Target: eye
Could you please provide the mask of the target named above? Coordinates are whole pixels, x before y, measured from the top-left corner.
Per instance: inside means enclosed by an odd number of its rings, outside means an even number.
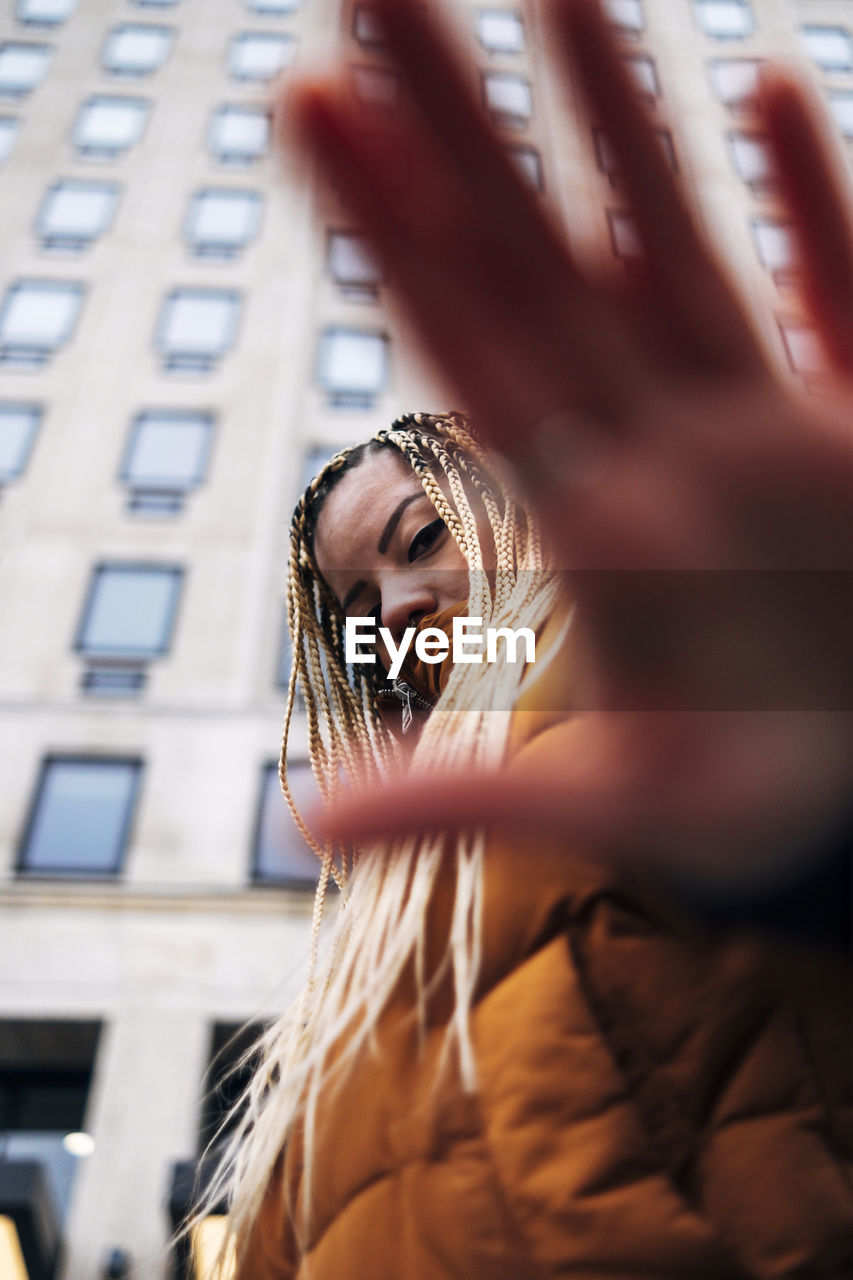
[[[413,539],[408,550],[408,559],[410,563],[427,552],[437,543],[446,527],[442,519],[438,518],[419,530]]]

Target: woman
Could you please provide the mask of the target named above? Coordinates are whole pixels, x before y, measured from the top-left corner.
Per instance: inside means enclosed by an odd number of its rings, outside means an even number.
[[[644,1277],[842,1276],[848,1263],[853,1210],[842,1157],[843,997],[814,956],[787,973],[784,957],[755,942],[708,937],[647,887],[536,833],[508,838],[483,829],[448,838],[418,837],[337,860],[324,849],[314,937],[330,877],[344,890],[336,925],[298,1006],[267,1036],[244,1127],[236,1140],[232,1211],[240,1280],[525,1277],[563,1274]],[[564,709],[572,682],[569,612],[543,559],[537,532],[501,482],[459,416],[408,415],[366,444],[334,458],[306,491],[292,525],[289,614],[295,658],[287,719],[298,680],[306,704],[312,765],[325,796],[375,782],[400,758],[399,700],[389,691],[381,664],[345,664],[346,616],[381,618],[396,646],[407,627],[448,629],[460,610],[496,625],[530,626],[538,637],[535,663],[405,665],[405,682],[421,704],[411,770],[502,762],[532,770],[567,750],[575,725]]]
[[[845,986],[832,957],[797,955],[752,936],[706,932],[645,875],[653,863],[696,873],[698,884],[800,864],[848,805],[851,775],[848,703],[849,619],[828,588],[849,567],[850,413],[853,370],[853,237],[836,165],[805,95],[783,76],[765,86],[763,116],[803,255],[805,290],[835,381],[824,401],[803,397],[782,380],[694,222],[595,0],[550,0],[556,46],[612,145],[649,262],[646,279],[629,289],[577,260],[489,131],[431,11],[416,0],[376,0],[373,6],[410,99],[388,118],[382,147],[346,92],[346,73],[298,87],[290,110],[300,138],[374,242],[417,335],[495,449],[523,480],[560,567],[575,570],[576,618],[547,569],[535,529],[458,418],[409,418],[328,468],[296,511],[289,609],[316,776],[335,809],[344,836],[397,833],[397,844],[323,853],[318,904],[334,877],[346,902],[320,961],[316,914],[313,977],[297,1007],[269,1034],[233,1155],[231,1215],[240,1280],[583,1277],[840,1277],[849,1271],[851,1238]],[[345,605],[386,624],[394,646],[409,627],[446,629],[467,594],[466,614],[535,631],[536,662],[404,670],[409,693],[381,680],[378,664],[346,665]],[[402,713],[412,707],[418,742],[403,775]],[[460,837],[403,833],[463,823]],[[776,590],[789,569],[810,594]]]

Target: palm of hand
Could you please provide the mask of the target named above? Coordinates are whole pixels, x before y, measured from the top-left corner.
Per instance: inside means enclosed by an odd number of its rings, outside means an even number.
[[[439,33],[412,0],[382,0],[377,9],[416,106],[393,122],[378,150],[338,85],[303,85],[294,110],[304,142],[331,173],[386,263],[409,324],[492,445],[511,459],[549,535],[555,560],[570,573],[582,656],[579,702],[586,713],[572,756],[533,776],[474,777],[436,785],[413,779],[376,807],[369,796],[342,809],[332,825],[369,834],[489,818],[544,824],[600,844],[636,843],[676,859],[687,842],[706,870],[731,875],[798,849],[849,790],[851,743],[846,665],[850,646],[849,598],[851,459],[849,424],[853,402],[853,237],[836,169],[802,91],[779,75],[763,89],[765,122],[800,243],[804,285],[837,384],[823,402],[811,400],[779,380],[720,267],[703,242],[593,0],[562,0],[552,8],[556,31],[618,159],[647,257],[648,276],[630,293],[584,273],[488,132]],[[407,164],[414,179],[404,191],[389,180],[389,159]]]

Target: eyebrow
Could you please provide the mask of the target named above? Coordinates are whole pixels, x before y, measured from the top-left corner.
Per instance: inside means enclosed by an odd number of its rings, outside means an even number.
[[[377,543],[377,549],[380,554],[385,554],[395,531],[405,509],[413,502],[425,496],[424,491],[420,490],[403,498],[391,514]]]
[[[422,490],[421,491],[408,495],[401,500],[389,517],[378,540],[377,547],[378,552],[383,555],[387,552],[390,542],[404,512],[410,504],[426,496]],[[352,586],[346,594],[341,605],[342,612],[346,614],[347,610],[367,584],[360,578]]]

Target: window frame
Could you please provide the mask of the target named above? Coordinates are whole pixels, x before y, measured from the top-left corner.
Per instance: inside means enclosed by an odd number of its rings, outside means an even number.
[[[591,130],[597,168],[609,181],[615,189],[624,186],[624,170],[620,167],[605,130],[594,124]],[[656,127],[654,131],[672,173],[677,174],[679,170],[677,155],[671,130],[666,127]]]
[[[329,324],[319,332],[315,365],[315,380],[323,391],[330,406],[339,409],[370,410],[388,387],[390,370],[390,341],[386,332],[380,330],[360,328],[343,324]],[[339,335],[374,339],[381,343],[382,357],[382,381],[371,390],[363,390],[359,387],[336,387],[324,377],[325,349]]]
[[[139,667],[165,656],[171,650],[186,574],[184,566],[159,562],[111,560],[96,562],[91,571],[72,647],[84,659],[95,666],[115,662]],[[140,646],[109,644],[94,645],[86,640],[86,633],[97,598],[100,583],[106,574],[115,572],[129,574],[155,573],[161,576],[169,576],[172,581],[171,593],[160,628],[160,639],[156,645],[148,648]]]
[[[853,141],[853,89],[832,88],[827,95],[830,113],[834,126],[845,141]],[[836,114],[833,108],[833,102],[843,102],[849,103],[850,121],[844,124]]]
[[[115,218],[122,189],[119,184],[110,180],[77,178],[59,178],[45,191],[35,216],[33,227],[34,232],[40,239],[43,248],[67,250],[79,252],[89,247],[110,230]],[[109,197],[106,215],[96,230],[89,234],[56,233],[52,235],[47,232],[44,225],[50,201],[65,189],[72,189],[96,191]]]
[[[516,144],[511,144],[506,147],[506,152],[521,174],[534,190],[540,193],[544,192],[545,187],[544,170],[541,152],[538,148],[527,142],[521,142]],[[528,168],[526,161],[532,162]]]
[[[348,279],[336,274],[334,261],[335,253],[335,243],[345,240],[362,242],[369,247],[366,237],[353,230],[336,227],[328,227],[326,234],[326,251],[324,257],[324,266],[329,279],[343,296],[351,300],[373,302],[378,298],[380,287],[386,283],[385,274],[379,262],[375,260],[371,263],[369,253],[364,256],[367,269],[363,277],[354,276]]]
[[[16,0],[15,11],[15,21],[26,27],[45,30],[54,29],[62,25],[72,16],[79,4],[79,0],[67,0],[67,11],[60,17],[47,16],[37,17],[28,16],[21,12],[29,0]]]
[[[219,363],[236,345],[240,328],[244,295],[242,291],[232,288],[197,285],[180,285],[172,288],[162,300],[156,322],[153,343],[163,368],[168,372],[210,373],[215,371]],[[168,348],[165,339],[170,307],[182,298],[222,299],[232,303],[228,320],[228,333],[225,341],[214,350],[207,352],[200,348]]]
[[[26,277],[10,282],[0,302],[0,364],[40,367],[71,342],[76,331],[88,292],[86,284],[81,281]],[[12,306],[15,295],[27,289],[48,294],[52,290],[76,296],[77,301],[70,318],[61,336],[50,344],[33,342],[6,342],[3,331],[8,311]]]
[[[0,113],[0,166],[4,165],[8,160],[16,144],[21,131],[21,118]],[[8,138],[8,144],[4,140]]]
[[[726,42],[730,41],[748,39],[755,35],[757,28],[757,24],[754,10],[750,0],[693,0],[693,10],[698,28],[709,39]],[[746,30],[735,32],[723,32],[711,30],[703,21],[702,13],[707,13],[714,8],[723,5],[739,10],[748,16],[749,24]]]
[[[55,45],[42,42],[9,39],[0,41],[0,64],[5,50],[37,50],[44,55],[40,72],[31,83],[18,85],[6,84],[0,78],[0,100],[22,101],[38,88],[43,82],[46,76],[55,51]]]
[[[33,401],[20,401],[1,399],[0,404],[0,423],[4,417],[16,414],[24,414],[29,418],[23,442],[19,449],[18,456],[14,469],[6,471],[0,470],[0,493],[6,485],[15,481],[23,475],[28,467],[35,443],[43,422],[45,410],[41,403]]]
[[[801,317],[777,314],[776,319],[785,355],[792,375],[800,379],[807,385],[822,385],[825,381],[829,371],[816,329]],[[791,340],[796,337],[804,340],[807,347],[811,348],[813,343],[817,358],[814,367],[810,365],[811,350],[805,352],[806,363],[800,364]]]
[[[184,498],[202,485],[208,474],[216,421],[214,411],[203,409],[146,408],[138,411],[131,420],[119,468],[118,479],[128,492],[130,509],[135,512],[144,511],[150,514],[174,514],[182,508]],[[162,420],[197,422],[204,427],[203,443],[193,476],[187,479],[134,480],[131,470],[133,455],[147,424],[158,418]]]
[[[151,23],[133,22],[122,22],[108,30],[101,46],[99,57],[99,65],[102,72],[120,79],[135,80],[142,80],[160,70],[167,62],[173,50],[176,32],[174,27]],[[117,38],[130,32],[155,33],[164,38],[162,55],[157,62],[148,65],[110,65],[107,61],[107,53],[111,42]]]
[[[385,49],[385,40],[376,24],[376,13],[375,6],[368,3],[355,3],[352,8],[352,16],[351,33],[354,40],[364,48],[379,51]]]
[[[246,30],[235,33],[228,42],[226,57],[227,68],[230,79],[236,83],[248,85],[268,85],[291,66],[296,55],[297,43],[296,37],[287,31],[250,31]],[[279,45],[281,49],[287,51],[279,66],[267,73],[261,74],[239,70],[235,67],[236,51],[241,44],[247,44],[253,41]]]
[[[642,0],[628,0],[629,5],[635,5],[639,16],[639,22],[627,21],[617,15],[620,0],[613,0],[613,9],[609,0],[604,0],[603,7],[605,16],[610,25],[614,27],[621,33],[633,37],[637,37],[645,30],[646,24],[645,6]]]
[[[623,59],[631,75],[633,83],[638,93],[648,101],[654,101],[662,97],[662,85],[658,72],[656,59],[646,52],[623,54]],[[647,70],[652,84],[651,89],[646,85],[644,76],[640,73],[640,68]]]
[[[189,252],[196,258],[227,260],[236,257],[247,249],[260,235],[265,211],[266,200],[262,190],[206,185],[193,190],[190,194],[182,226],[182,237]],[[233,241],[192,239],[192,223],[201,203],[206,198],[216,198],[237,201],[242,199],[254,207],[254,224],[242,239]]]
[[[213,109],[209,121],[206,136],[206,148],[209,155],[215,162],[229,168],[247,167],[263,160],[269,155],[270,141],[269,119],[266,112],[254,103],[221,103]],[[265,132],[263,149],[259,151],[233,151],[225,152],[214,148],[214,139],[218,120],[228,114],[245,116],[262,120],[265,124]]]
[[[266,17],[285,17],[297,12],[301,6],[301,0],[284,0],[281,8],[274,7],[277,0],[266,0],[266,5],[264,0],[244,0],[244,6],[248,12],[259,14]]]
[[[496,8],[479,8],[474,11],[474,22],[475,32],[478,42],[487,54],[505,57],[519,57],[527,51],[527,35],[525,25],[521,14],[512,9]],[[482,28],[482,23],[492,17],[503,19],[510,18],[515,20],[516,28],[520,33],[521,41],[519,48],[490,44],[486,41]]]
[[[622,263],[628,275],[637,276],[646,274],[648,267],[648,258],[640,240],[640,233],[636,218],[630,209],[609,207],[605,211],[611,250],[615,258]],[[636,237],[638,243],[635,252],[631,246],[620,245],[620,232],[617,224],[621,222],[630,236]]]
[[[843,74],[853,71],[853,32],[841,24],[809,22],[799,24],[799,31],[802,43],[808,58],[820,69],[831,74]],[[847,60],[843,63],[822,61],[818,58],[808,46],[808,33],[830,33],[839,35],[846,40],[849,52]]]
[[[49,752],[42,759],[29,804],[22,833],[18,842],[14,869],[16,876],[29,879],[116,880],[123,872],[137,811],[145,764],[143,758],[135,755],[86,752],[63,752]],[[28,849],[33,840],[42,800],[48,781],[51,767],[56,765],[96,765],[121,766],[128,771],[129,786],[122,814],[116,828],[116,838],[111,866],[98,869],[91,866],[30,865],[27,860]]]
[[[759,69],[767,60],[759,57],[727,57],[709,59],[706,64],[709,79],[712,91],[717,101],[728,110],[734,113],[752,113],[755,108]],[[727,98],[723,96],[715,80],[715,72],[724,67],[732,67],[737,65],[748,66],[752,67],[755,80],[755,87],[741,96],[734,98]]]
[[[499,127],[515,129],[527,129],[534,118],[534,99],[532,82],[527,77],[515,72],[488,69],[481,72],[481,92],[483,105],[491,120]],[[492,105],[489,100],[489,84],[499,81],[516,82],[526,90],[529,101],[529,112],[525,114],[503,109]]]
[[[757,131],[741,130],[735,129],[727,132],[726,138],[733,169],[741,181],[755,194],[773,193],[778,187],[778,180],[774,173],[768,135]],[[742,155],[738,158],[738,144],[763,152],[766,160],[763,171],[751,177],[741,170]]]
[[[755,213],[750,217],[750,229],[757,258],[763,269],[767,271],[778,284],[792,283],[799,273],[799,264],[797,259],[795,229],[792,220],[781,215],[759,214]],[[781,233],[783,238],[787,237],[789,252],[786,260],[774,264],[766,257],[767,246],[762,237],[764,231]]]
[[[98,92],[91,95],[80,104],[72,125],[72,141],[78,154],[84,158],[107,162],[119,159],[143,139],[151,113],[152,103],[151,98],[113,93]],[[82,143],[78,135],[86,113],[94,109],[101,104],[117,104],[132,106],[141,124],[134,137],[123,143],[114,145],[105,143]]]
[[[306,842],[305,846],[310,856],[315,858],[317,870],[313,876],[295,873],[278,876],[262,874],[260,866],[260,851],[268,796],[277,792],[283,806],[287,804],[276,786],[278,776],[278,762],[268,760],[261,765],[251,842],[251,850],[248,872],[250,886],[263,889],[276,889],[304,893],[315,892],[320,872],[320,863]],[[288,763],[288,775],[306,770],[313,779],[310,763],[305,759]],[[294,831],[302,838],[294,823]],[[292,816],[288,810],[288,817],[292,823]]]

